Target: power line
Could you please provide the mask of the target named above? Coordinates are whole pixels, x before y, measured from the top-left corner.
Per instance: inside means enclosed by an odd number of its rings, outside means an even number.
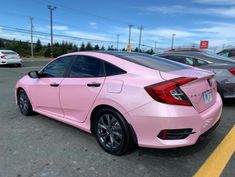
[[[94,39],[78,37],[66,35],[58,34],[53,34],[53,36],[59,38],[63,38],[63,40],[69,39],[67,40],[84,41],[97,43],[110,44],[114,44],[118,41],[112,41],[104,40]],[[30,32],[30,30],[26,29],[13,27],[2,25],[0,23],[1,30],[13,32],[17,32],[23,34],[27,34],[27,36]],[[36,37],[47,40],[49,40],[50,34],[51,33],[42,32],[34,30],[33,32],[33,36]],[[144,44],[141,44],[141,46],[150,48],[154,48],[152,46]],[[120,42],[119,40],[119,44],[125,45],[128,43],[124,42]],[[137,45],[139,44],[137,43],[131,43]]]
[[[121,20],[114,19],[107,17],[95,14],[91,12],[86,11],[83,9],[75,7],[67,6],[67,5],[56,2],[51,1],[47,0],[38,0],[40,1],[48,4],[49,3],[64,9],[68,9],[70,12],[71,10],[76,12],[77,13],[81,14],[85,15],[84,14],[98,18],[109,22],[113,22],[121,24],[128,24],[129,22]]]

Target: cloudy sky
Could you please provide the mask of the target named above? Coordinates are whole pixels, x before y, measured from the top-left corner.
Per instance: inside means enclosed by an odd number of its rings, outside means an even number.
[[[30,29],[29,16],[33,17],[34,30],[40,32],[35,36],[35,40],[39,38],[46,43],[49,42],[49,37],[46,33],[50,33],[49,24],[49,12],[46,5],[50,4],[58,7],[54,11],[54,33],[60,35],[55,37],[56,41],[66,40],[70,40],[74,42],[78,42],[76,38],[66,38],[66,36],[85,38],[104,41],[116,41],[117,34],[120,34],[120,41],[126,43],[128,39],[128,25],[133,24],[131,43],[138,43],[139,29],[140,26],[144,26],[142,40],[143,44],[154,47],[156,40],[158,48],[166,48],[170,47],[172,34],[176,34],[175,39],[175,46],[187,46],[198,45],[200,40],[209,40],[209,47],[216,47],[229,46],[235,44],[235,0],[179,0],[175,1],[171,0],[121,0],[117,1],[99,0],[88,1],[80,0],[24,0],[20,1],[16,0],[1,0],[0,23],[0,38],[12,38],[24,40],[30,40],[30,36],[26,33],[19,33],[18,30],[12,28]]]

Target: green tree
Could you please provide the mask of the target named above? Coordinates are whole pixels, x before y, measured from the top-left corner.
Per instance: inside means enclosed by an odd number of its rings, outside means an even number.
[[[86,44],[82,43],[79,50],[81,51],[85,51],[86,50],[85,45]]]
[[[90,42],[88,42],[85,48],[87,50],[85,51],[89,51],[93,50],[93,47]]]
[[[105,50],[105,47],[103,45],[100,50]]]
[[[99,50],[99,48],[100,50],[99,45],[96,44],[94,48],[94,50]]]
[[[113,45],[109,46],[108,47],[108,51],[110,51],[114,50]]]
[[[3,49],[5,47],[3,39],[0,39],[0,49]]]
[[[37,55],[39,52],[41,52],[41,51],[43,47],[40,40],[38,39],[35,45],[34,50]]]
[[[135,52],[139,52],[139,49],[136,47],[134,51]]]

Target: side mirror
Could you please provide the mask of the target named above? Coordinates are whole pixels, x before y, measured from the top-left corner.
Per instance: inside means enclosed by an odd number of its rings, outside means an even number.
[[[34,79],[39,78],[39,74],[38,71],[30,71],[28,74],[29,77]]]

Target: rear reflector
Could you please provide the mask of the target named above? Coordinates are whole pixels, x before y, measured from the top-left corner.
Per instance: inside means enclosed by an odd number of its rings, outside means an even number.
[[[145,89],[150,96],[155,100],[160,102],[169,104],[180,105],[192,106],[192,104],[188,98],[185,94],[180,88],[180,86],[188,83],[192,81],[197,79],[198,78],[193,78],[182,77],[178,78],[166,81],[156,84],[145,87]]]
[[[234,76],[235,74],[235,68],[231,68],[230,70],[229,68],[230,74],[231,72]]]
[[[167,129],[163,130],[159,133],[157,137],[164,140],[172,140],[183,139],[187,138],[190,134],[194,134],[196,132],[192,132],[193,129],[189,128],[185,129]]]

